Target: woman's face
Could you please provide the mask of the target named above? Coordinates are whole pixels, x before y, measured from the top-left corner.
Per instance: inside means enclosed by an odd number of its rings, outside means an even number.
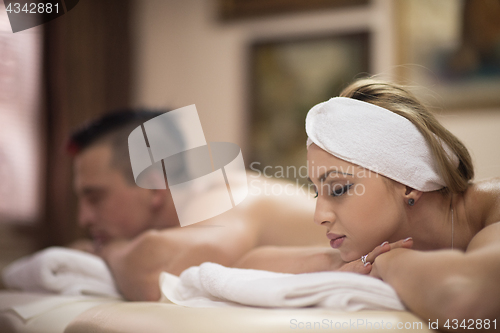
[[[397,198],[395,190],[390,187],[389,181],[383,179],[381,175],[335,157],[320,148],[313,143],[308,149],[309,177],[314,184],[318,194],[314,219],[315,223],[325,226],[327,230],[327,237],[331,239],[330,244],[333,248],[339,248],[343,261],[350,261],[355,260],[368,253],[385,241],[396,241],[400,239],[405,217],[403,206]]]

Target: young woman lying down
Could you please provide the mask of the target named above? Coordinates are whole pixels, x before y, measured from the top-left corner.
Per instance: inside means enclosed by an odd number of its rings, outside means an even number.
[[[408,309],[425,320],[439,321],[440,329],[456,332],[474,330],[495,331],[500,323],[500,218],[500,179],[473,182],[474,171],[470,155],[464,145],[438,122],[434,116],[410,93],[401,86],[372,79],[361,79],[351,84],[337,97],[313,107],[306,118],[309,176],[316,189],[317,196],[314,224],[324,227],[332,249],[264,247],[253,250],[240,260],[236,267],[255,268],[294,273],[327,270],[351,271],[372,276],[388,283],[394,288]]]

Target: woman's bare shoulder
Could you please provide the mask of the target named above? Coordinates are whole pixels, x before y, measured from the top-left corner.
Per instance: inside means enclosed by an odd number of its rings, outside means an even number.
[[[500,177],[496,177],[475,182],[471,184],[465,195],[466,206],[471,207],[475,207],[475,209],[482,222],[482,228],[500,221]]]

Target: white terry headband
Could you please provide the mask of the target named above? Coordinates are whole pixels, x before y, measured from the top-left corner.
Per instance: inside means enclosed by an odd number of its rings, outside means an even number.
[[[307,147],[313,143],[329,153],[341,159],[363,167],[418,190],[426,192],[441,189],[447,185],[439,173],[429,145],[419,130],[409,120],[386,109],[373,104],[345,97],[335,97],[326,102],[315,105],[308,113],[306,119]],[[457,167],[459,159],[452,153],[448,146],[443,143],[445,150]]]

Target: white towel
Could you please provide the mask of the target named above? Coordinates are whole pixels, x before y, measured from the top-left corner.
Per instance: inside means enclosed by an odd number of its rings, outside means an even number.
[[[205,263],[201,265],[187,269],[178,277],[165,272],[160,274],[160,285],[163,301],[167,300],[176,304],[192,307],[217,307],[246,305],[251,306],[288,308],[303,307],[322,307],[340,311],[379,310],[401,310],[405,309],[393,288],[381,280],[357,274],[344,272],[324,272],[300,274],[287,274],[247,269],[228,268],[214,263]]]
[[[400,183],[421,191],[434,191],[442,188],[447,185],[440,173],[430,146],[422,134],[414,124],[407,119],[391,111],[373,104],[354,99],[342,97],[335,97],[326,102],[315,105],[308,113],[306,118],[307,146],[313,143],[329,153],[339,158],[383,175]],[[459,162],[457,157],[445,143],[441,142],[451,161],[458,168]],[[346,170],[339,170],[344,172],[353,173]]]
[[[67,295],[86,295],[116,297],[121,297],[116,288],[111,274],[104,261],[100,258],[94,255],[75,250],[59,247],[51,247],[36,253],[30,256],[24,257],[8,265],[2,272],[2,276],[5,286],[9,288],[33,292],[46,292]]]

